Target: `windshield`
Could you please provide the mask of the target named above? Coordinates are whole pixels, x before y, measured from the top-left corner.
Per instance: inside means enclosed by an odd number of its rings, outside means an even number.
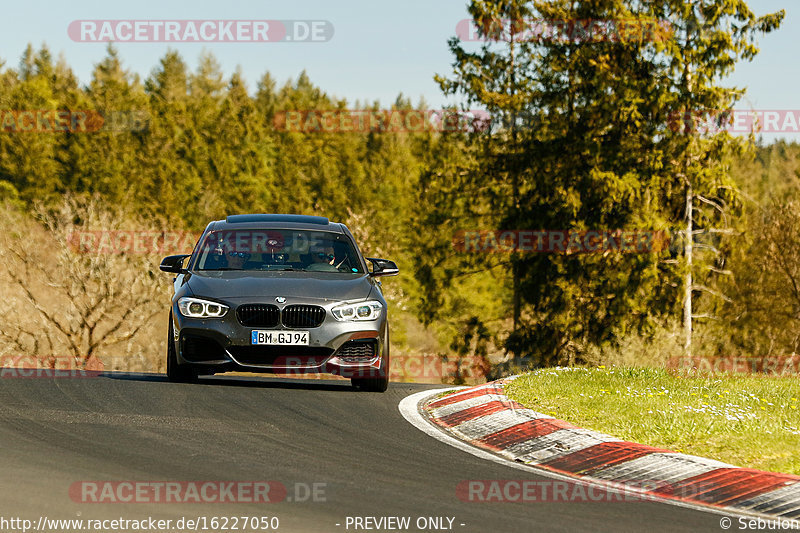
[[[347,235],[323,231],[286,230],[274,229],[238,229],[233,231],[212,231],[207,234],[197,249],[196,254],[195,270],[229,270],[262,271],[281,270],[340,273],[364,273],[363,267],[355,248]]]

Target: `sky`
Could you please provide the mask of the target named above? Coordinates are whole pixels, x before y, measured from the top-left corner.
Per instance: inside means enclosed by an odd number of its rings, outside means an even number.
[[[384,107],[391,105],[400,92],[417,104],[422,98],[430,108],[439,108],[455,101],[444,97],[433,79],[434,74],[451,75],[453,59],[446,41],[455,34],[458,22],[468,18],[466,0],[407,0],[403,2],[338,0],[277,1],[273,0],[228,0],[224,2],[205,0],[140,0],[122,3],[82,0],[69,1],[14,0],[3,4],[4,23],[0,38],[0,59],[15,68],[28,42],[37,47],[46,43],[54,55],[62,54],[83,85],[89,82],[93,68],[105,55],[106,42],[77,42],[68,35],[67,27],[75,20],[326,20],[333,26],[333,37],[323,42],[294,42],[116,43],[125,68],[146,78],[169,47],[178,51],[193,70],[203,50],[215,54],[227,77],[240,67],[252,93],[260,77],[267,71],[281,84],[305,70],[313,83],[332,96],[347,99],[350,103],[379,101]],[[761,52],[751,63],[740,63],[727,83],[748,89],[747,97],[739,107],[774,110],[800,110],[800,64],[796,57],[800,51],[800,0],[749,0],[748,4],[758,15],[784,9],[787,17],[779,31],[758,38]],[[781,137],[800,141],[800,134],[763,134],[766,142]]]

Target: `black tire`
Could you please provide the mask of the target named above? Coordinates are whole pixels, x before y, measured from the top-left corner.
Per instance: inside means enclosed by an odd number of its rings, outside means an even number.
[[[196,371],[187,365],[182,365],[178,364],[173,337],[173,327],[172,316],[170,315],[169,321],[167,347],[167,376],[170,382],[188,383],[196,381],[197,377]]]
[[[379,377],[371,378],[351,378],[351,383],[353,387],[368,392],[384,392],[388,389],[389,379],[389,364],[388,341],[388,333],[387,336],[386,352],[381,362],[381,366],[379,370]]]
[[[385,392],[388,388],[389,379],[387,377],[383,378],[352,378],[351,382],[354,387],[367,392]]]

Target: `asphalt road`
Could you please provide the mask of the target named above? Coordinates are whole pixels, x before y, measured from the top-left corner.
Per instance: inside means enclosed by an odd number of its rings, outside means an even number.
[[[398,412],[398,404],[405,396],[431,386],[393,383],[385,394],[355,392],[345,381],[305,381],[217,376],[192,385],[168,383],[164,376],[120,373],[91,378],[0,378],[0,518],[53,519],[155,518],[177,520],[181,517],[274,516],[280,520],[279,531],[336,532],[369,530],[347,527],[347,517],[407,516],[411,519],[409,531],[416,531],[419,517],[453,517],[453,532],[618,531],[720,531],[719,515],[653,502],[477,503],[461,501],[456,495],[457,484],[465,480],[547,479],[478,458],[436,440],[410,425]],[[287,498],[278,503],[85,503],[79,491],[70,495],[70,487],[85,481],[233,481],[278,481],[288,488]],[[317,483],[317,501],[299,501]],[[9,521],[1,530],[14,532]]]

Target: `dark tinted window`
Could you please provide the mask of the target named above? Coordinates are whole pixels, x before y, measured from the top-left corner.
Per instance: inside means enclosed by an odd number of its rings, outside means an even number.
[[[232,230],[208,232],[196,251],[197,259],[194,268],[198,270],[286,270],[330,272],[364,273],[363,267],[354,246],[346,235],[324,231],[265,229],[238,229]]]

